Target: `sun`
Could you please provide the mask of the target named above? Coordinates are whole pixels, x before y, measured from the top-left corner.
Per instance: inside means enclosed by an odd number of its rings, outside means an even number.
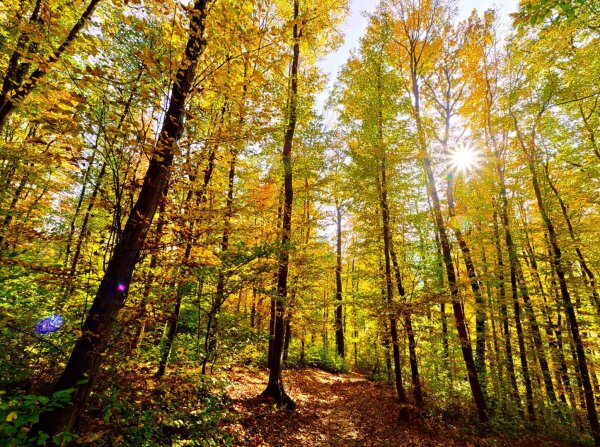
[[[477,168],[480,164],[481,153],[475,148],[468,144],[460,144],[449,151],[448,157],[449,163],[449,170],[452,172],[465,172]]]

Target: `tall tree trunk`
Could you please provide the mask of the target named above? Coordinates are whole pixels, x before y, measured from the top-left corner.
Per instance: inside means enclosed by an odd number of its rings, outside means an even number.
[[[269,336],[267,367],[270,369],[273,363],[274,347],[276,317],[276,298],[271,295],[270,304],[269,334]],[[283,188],[282,186],[279,197],[277,212],[277,227],[282,226],[283,212]],[[277,287],[279,271],[275,270],[274,281],[276,290],[277,292]]]
[[[87,235],[87,229],[92,213],[106,170],[106,161],[102,165],[95,184],[94,189],[88,203],[78,236],[69,272],[69,282],[66,290],[61,302],[57,307],[60,308],[66,304],[74,292],[75,286],[75,279],[83,245],[83,243]]]
[[[548,183],[559,203],[563,217],[567,225],[570,237],[573,243],[583,275],[584,283],[590,288],[592,296],[592,303],[595,307],[598,314],[600,314],[600,297],[597,290],[597,285],[595,276],[593,272],[590,268],[582,252],[569,215],[567,206],[560,195],[558,190],[552,181],[550,177],[547,164],[545,167],[546,178]]]
[[[198,60],[206,45],[204,36],[206,8],[211,0],[196,0],[191,11],[190,31],[182,64],[178,70],[173,85],[168,108],[163,121],[160,137],[146,173],[141,191],[128,219],[121,237],[114,250],[96,296],[82,328],[82,334],[77,341],[65,369],[54,386],[55,391],[74,388],[73,399],[70,405],[43,413],[38,424],[31,430],[32,434],[42,431],[52,435],[65,431],[74,431],[77,422],[96,377],[113,324],[120,309],[124,304],[139,255],[168,179],[176,145],[184,130],[184,122],[186,101],[191,92]]]
[[[402,366],[400,357],[396,311],[393,298],[393,287],[391,267],[390,250],[389,210],[387,203],[387,199],[385,171],[385,161],[382,159],[381,175],[382,173],[380,196],[380,203],[382,211],[383,227],[383,234],[385,294],[389,320],[390,337],[392,345],[392,353],[394,365],[395,381],[396,388],[399,400],[402,405],[408,403],[402,381]]]
[[[95,161],[96,155],[95,149],[91,156],[88,160],[88,165],[84,175],[81,189],[73,215],[69,227],[69,231],[66,244],[64,265],[65,269],[69,264],[69,260],[70,258],[72,241],[75,233],[77,220],[85,198],[87,188]],[[97,148],[99,135],[97,134],[95,148]]]
[[[423,402],[423,394],[420,381],[419,373],[416,350],[416,343],[414,330],[411,316],[407,309],[403,309],[404,320],[404,324],[407,335],[409,348],[409,358],[411,373],[413,395],[418,406],[422,406]],[[393,238],[390,238],[391,249],[390,253],[395,275],[397,287],[400,299],[405,305],[406,301],[406,297],[396,253],[393,247]]]
[[[287,125],[282,153],[283,157],[284,179],[284,207],[283,211],[281,249],[278,266],[277,285],[277,295],[275,299],[273,350],[272,361],[270,367],[268,385],[262,394],[273,398],[278,405],[284,404],[293,407],[293,400],[285,393],[282,378],[282,363],[285,323],[284,319],[287,296],[287,286],[292,219],[293,194],[292,171],[292,148],[297,116],[298,82],[298,73],[300,53],[300,47],[299,42],[301,34],[298,21],[299,17],[299,0],[294,0],[293,55],[291,70],[291,83],[289,93]]]
[[[158,267],[160,244],[163,233],[164,227],[167,221],[166,215],[166,195],[168,187],[167,182],[162,198],[159,203],[158,212],[157,224],[151,244],[150,248],[152,251],[150,262],[148,268],[148,274],[145,280],[140,304],[141,308],[140,310],[139,325],[136,329],[135,341],[135,347],[140,348],[145,333],[147,322],[147,310],[149,298],[155,276],[154,270]]]
[[[525,386],[527,408],[528,414],[531,419],[535,419],[535,412],[533,400],[533,392],[532,388],[521,320],[521,312],[518,297],[519,283],[521,294],[524,300],[528,300],[529,295],[523,279],[521,278],[522,272],[515,245],[513,241],[509,218],[509,206],[504,174],[499,151],[495,147],[496,172],[497,170],[500,191],[501,207],[501,218],[509,260],[511,292],[513,302],[515,325],[516,327],[522,373]]]
[[[336,197],[335,207],[336,205],[336,224],[337,232],[336,255],[336,266],[335,270],[336,286],[336,294],[335,298],[336,302],[335,313],[336,349],[339,356],[345,357],[344,340],[343,315],[342,300],[342,281],[341,277],[342,265],[342,216],[341,205]]]
[[[400,404],[403,406],[401,411],[401,417],[408,418],[404,405],[408,402],[406,396],[402,381],[402,366],[400,357],[396,310],[393,298],[393,290],[392,271],[390,254],[391,248],[390,219],[387,194],[386,150],[383,144],[383,120],[381,100],[382,91],[381,80],[381,75],[378,78],[378,99],[379,103],[378,116],[378,139],[380,154],[380,170],[377,181],[382,219],[384,266],[385,293],[389,322],[390,338],[392,345],[392,354],[394,366],[395,384]]]
[[[486,372],[485,361],[485,314],[484,303],[480,284],[471,255],[471,251],[460,228],[456,225],[454,232],[460,248],[473,294],[475,298],[476,308],[476,336],[475,365],[484,389],[486,383],[485,376]],[[453,175],[451,172],[448,176],[447,196],[449,216],[452,218],[456,216],[454,205],[454,180]],[[449,125],[449,117],[447,120],[447,128]]]
[[[184,252],[180,261],[177,280],[174,309],[167,322],[167,337],[162,352],[155,378],[159,379],[164,376],[176,335],[181,305],[185,290],[184,284],[185,280],[186,268],[192,253],[192,250],[197,239],[196,234],[196,225],[198,222],[198,217],[193,217],[188,230],[188,237]],[[215,141],[209,146],[207,157],[207,164],[204,169],[201,186],[196,192],[196,199],[193,205],[193,209],[198,211],[205,202],[208,186],[211,180],[214,169],[217,151],[221,138],[222,129],[227,109],[227,102],[225,101],[221,109],[218,121]],[[211,318],[207,321],[210,323],[207,329],[208,336],[215,330],[218,320],[213,302],[211,313]],[[189,212],[192,208],[192,200],[194,191],[189,188],[185,201],[184,209]],[[205,356],[202,369],[204,375],[207,360],[207,356]],[[190,179],[193,183],[197,177],[195,173]],[[207,345],[212,346],[211,342]]]

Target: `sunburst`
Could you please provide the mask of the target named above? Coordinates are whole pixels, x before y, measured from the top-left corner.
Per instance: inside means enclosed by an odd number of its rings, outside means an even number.
[[[481,152],[470,144],[460,144],[449,151],[448,155],[449,167],[450,172],[454,173],[467,172],[475,169],[480,166],[481,160]]]

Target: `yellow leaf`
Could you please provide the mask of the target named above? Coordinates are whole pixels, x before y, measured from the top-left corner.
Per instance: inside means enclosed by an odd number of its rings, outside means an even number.
[[[17,413],[13,411],[14,412],[11,412],[7,415],[6,420],[8,422],[10,422],[16,419],[17,417]]]

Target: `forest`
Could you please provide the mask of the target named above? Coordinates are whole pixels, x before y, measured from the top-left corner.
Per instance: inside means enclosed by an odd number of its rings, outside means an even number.
[[[475,10],[460,20],[457,0],[381,0],[365,18],[367,25],[358,43],[333,78],[322,69],[321,61],[341,48],[350,0],[0,0],[0,446],[188,446],[600,446],[600,250],[600,2],[596,0],[520,0],[519,11],[502,18],[498,9]]]

